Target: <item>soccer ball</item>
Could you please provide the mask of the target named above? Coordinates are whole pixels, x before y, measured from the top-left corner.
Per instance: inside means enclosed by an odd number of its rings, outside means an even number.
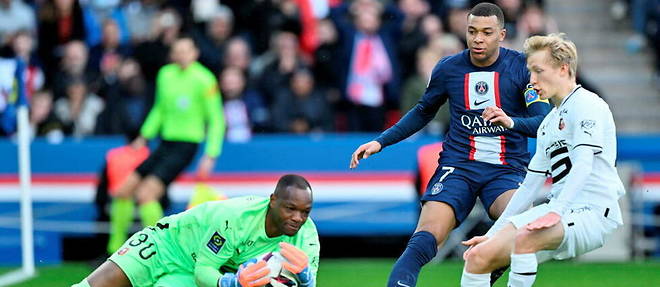
[[[266,262],[268,267],[270,270],[270,275],[271,279],[269,284],[265,285],[265,287],[298,287],[299,285],[298,279],[296,275],[282,267],[282,263],[286,260],[279,252],[269,252],[265,254],[258,257],[257,258]]]

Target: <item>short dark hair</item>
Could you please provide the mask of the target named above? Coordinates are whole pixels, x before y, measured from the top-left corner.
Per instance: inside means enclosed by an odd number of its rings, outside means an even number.
[[[500,7],[492,3],[484,2],[476,5],[471,9],[469,15],[487,17],[492,16],[496,16],[499,24],[502,29],[504,26],[504,16],[503,12]]]
[[[275,189],[275,194],[279,196],[281,195],[285,195],[287,191],[287,188],[292,186],[301,189],[305,190],[309,189],[310,193],[312,190],[311,186],[305,178],[299,175],[292,174],[288,174],[283,176],[279,179]]]

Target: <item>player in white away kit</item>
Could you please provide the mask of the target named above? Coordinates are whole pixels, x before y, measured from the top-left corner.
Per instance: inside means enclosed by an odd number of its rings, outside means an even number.
[[[541,98],[550,100],[554,107],[541,124],[537,132],[537,147],[522,185],[514,195],[503,213],[486,235],[473,238],[463,243],[471,247],[464,253],[465,265],[460,286],[490,286],[490,272],[507,265],[512,265],[507,287],[532,286],[536,277],[538,263],[553,258],[559,260],[571,258],[601,247],[607,235],[623,224],[618,199],[626,192],[615,168],[616,154],[616,138],[614,121],[608,105],[595,94],[576,84],[577,53],[574,43],[563,38],[563,34],[554,34],[547,36],[535,36],[526,40],[524,47],[531,76],[531,82]],[[547,177],[552,177],[552,188],[548,196],[549,202],[529,209],[534,200],[542,196],[543,186]]]

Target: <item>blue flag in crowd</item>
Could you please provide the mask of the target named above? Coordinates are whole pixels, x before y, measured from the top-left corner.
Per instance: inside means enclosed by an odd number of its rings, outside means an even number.
[[[0,128],[6,134],[13,134],[17,128],[17,110],[19,106],[27,104],[24,82],[22,77],[25,66],[22,60],[18,58],[0,58]]]

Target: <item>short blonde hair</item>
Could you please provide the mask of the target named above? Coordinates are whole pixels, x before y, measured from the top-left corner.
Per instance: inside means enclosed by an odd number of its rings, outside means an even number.
[[[565,33],[554,33],[546,36],[534,36],[525,40],[523,48],[525,54],[529,57],[532,53],[546,49],[550,52],[551,59],[551,63],[556,66],[559,66],[563,64],[568,64],[569,68],[569,74],[571,77],[575,77],[577,68],[578,58],[576,46],[573,42],[567,39]]]

